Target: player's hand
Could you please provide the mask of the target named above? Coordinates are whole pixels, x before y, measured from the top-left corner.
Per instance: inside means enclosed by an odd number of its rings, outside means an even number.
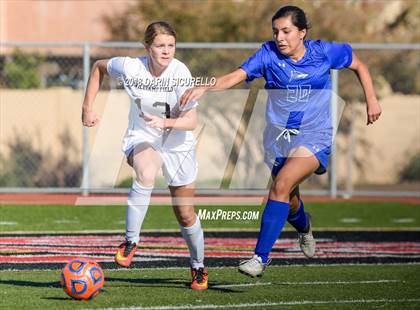
[[[82,122],[84,126],[88,127],[92,127],[96,125],[99,121],[99,119],[94,111],[87,111],[83,110],[82,115]]]
[[[147,125],[153,128],[156,128],[161,129],[165,128],[165,123],[163,118],[153,115],[146,113],[145,112],[143,117]]]
[[[207,88],[205,87],[192,87],[194,88],[187,89],[182,96],[180,100],[180,106],[182,107],[186,105],[189,102],[198,100],[207,90]]]
[[[382,111],[381,107],[376,99],[372,100],[367,102],[367,125],[372,124],[379,119],[380,115],[381,115]]]

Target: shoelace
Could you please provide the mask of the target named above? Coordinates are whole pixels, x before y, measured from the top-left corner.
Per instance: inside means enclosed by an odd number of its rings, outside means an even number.
[[[257,266],[261,265],[261,263],[257,258],[253,258],[250,262],[253,266]]]
[[[196,270],[196,272],[195,277],[194,277],[197,282],[199,283],[203,282],[204,277],[207,276],[207,273],[205,273],[203,268],[200,268]]]
[[[124,256],[127,257],[135,246],[137,244],[130,242],[125,242],[127,243],[123,243],[120,247],[126,246],[124,250]]]
[[[309,233],[303,233],[305,234],[301,234],[301,237],[305,243],[306,242],[311,241],[313,238],[312,239]]]
[[[299,134],[299,130],[297,129],[292,129],[284,128],[278,136],[277,135],[276,141],[277,141],[282,137],[290,143],[291,141],[290,137],[291,135],[295,135]]]

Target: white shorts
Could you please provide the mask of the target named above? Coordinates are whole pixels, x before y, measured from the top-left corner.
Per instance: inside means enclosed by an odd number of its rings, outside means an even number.
[[[187,185],[192,183],[196,180],[198,172],[198,164],[195,155],[195,150],[194,148],[189,151],[179,151],[173,152],[165,150],[155,145],[150,145],[154,150],[158,152],[161,157],[163,163],[162,168],[163,175],[168,185],[173,186],[180,186]],[[133,147],[131,150],[125,152],[127,159],[134,149]]]

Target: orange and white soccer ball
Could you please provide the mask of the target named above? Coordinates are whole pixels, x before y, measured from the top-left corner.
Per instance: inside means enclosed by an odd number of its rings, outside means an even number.
[[[104,275],[102,269],[96,262],[82,258],[75,258],[66,264],[62,271],[60,282],[65,292],[71,297],[75,299],[81,299],[85,300],[94,298],[101,290],[104,284]]]

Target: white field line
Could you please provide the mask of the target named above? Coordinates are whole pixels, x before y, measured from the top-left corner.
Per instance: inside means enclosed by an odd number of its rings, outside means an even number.
[[[54,220],[53,222],[57,224],[65,224],[80,223],[80,221],[78,220],[69,220],[63,219],[61,220]]]
[[[411,223],[415,222],[415,219],[413,218],[396,218],[398,219],[394,219],[393,222],[396,223]]]
[[[357,218],[344,218],[340,219],[340,222],[345,223],[357,223],[361,222],[361,219]]]
[[[318,300],[310,301],[312,300],[292,301],[279,302],[257,303],[227,304],[221,305],[208,304],[204,305],[193,305],[189,304],[178,306],[172,305],[152,307],[139,307],[117,308],[103,308],[100,310],[171,310],[194,309],[215,309],[238,308],[244,308],[263,307],[303,305],[311,305],[334,304],[361,304],[384,303],[419,303],[420,299],[352,299],[348,300],[330,300],[326,301],[322,300]]]
[[[11,221],[0,221],[0,225],[4,225],[13,226],[18,224],[17,222]]]
[[[211,288],[220,288],[241,287],[261,286],[272,285],[328,285],[337,284],[341,285],[356,284],[369,284],[386,283],[405,282],[400,280],[387,280],[383,279],[381,280],[377,280],[355,281],[323,281],[301,282],[262,282],[248,283],[240,284],[220,285],[216,285]]]

